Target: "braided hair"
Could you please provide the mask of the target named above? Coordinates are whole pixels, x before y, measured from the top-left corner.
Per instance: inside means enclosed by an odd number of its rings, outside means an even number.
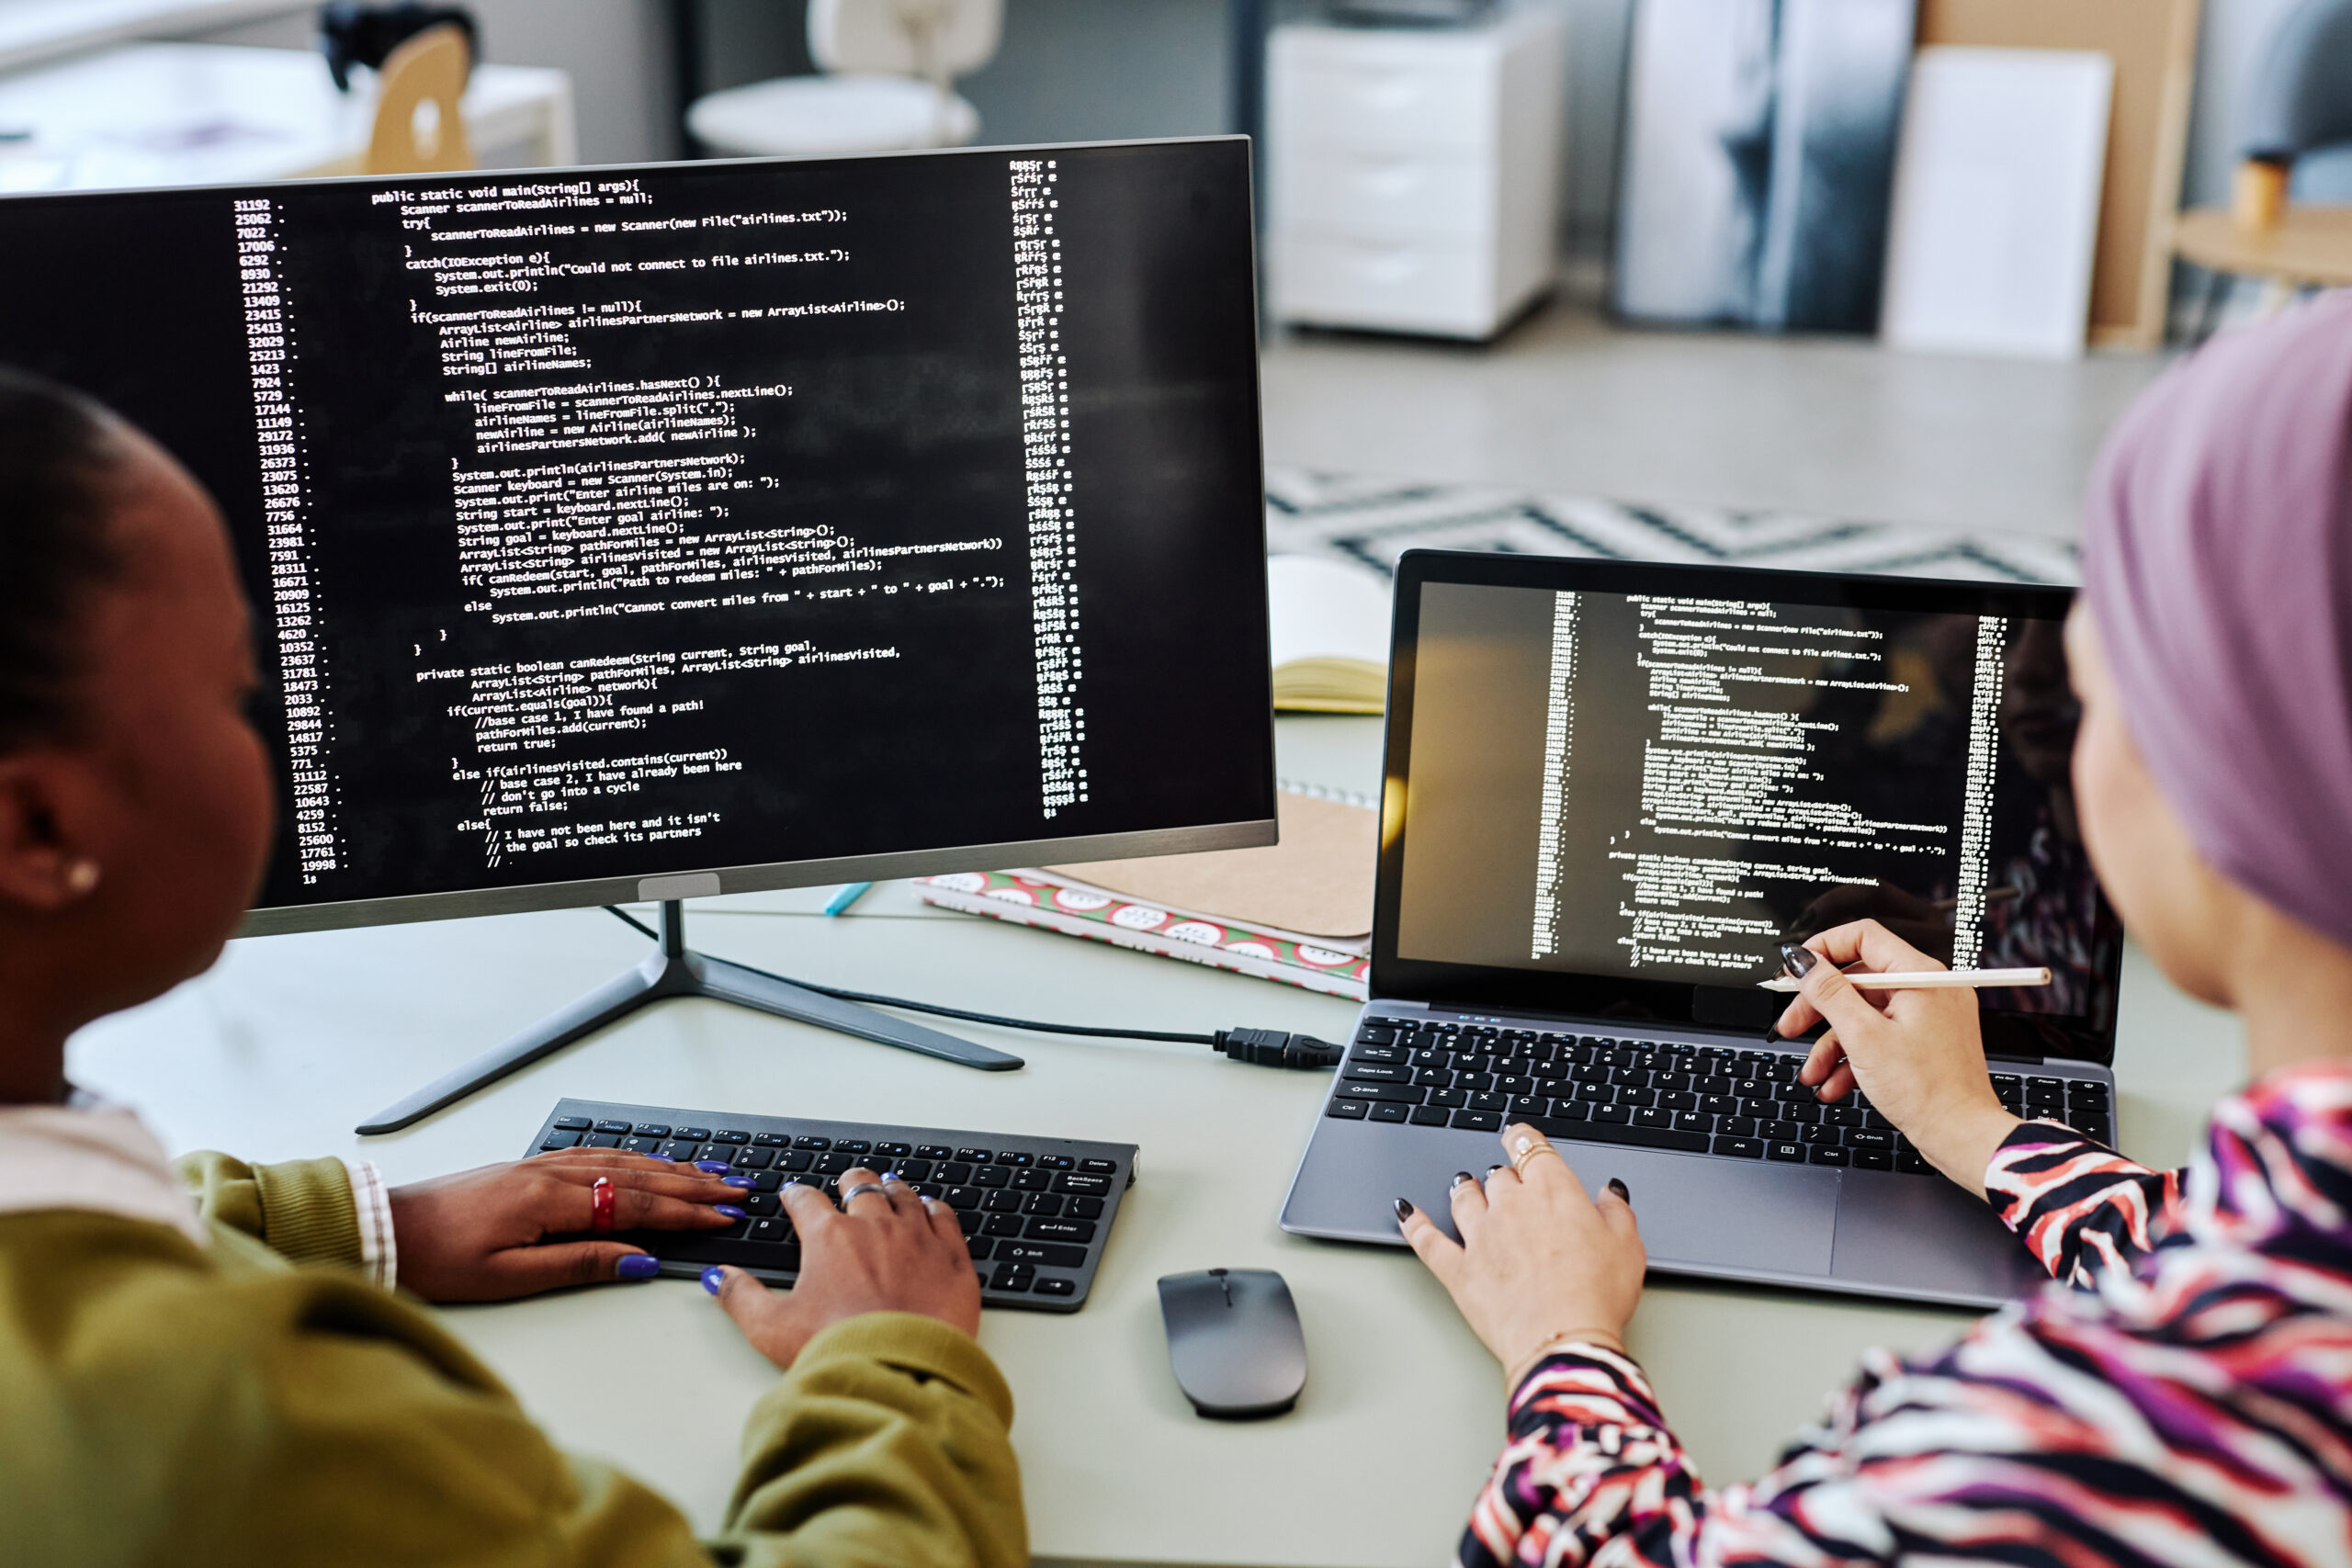
[[[122,565],[107,530],[107,479],[122,462],[112,417],[96,401],[54,383],[0,367],[0,754],[47,740],[69,738],[79,728],[73,699],[85,656],[78,631],[92,598],[119,575]]]

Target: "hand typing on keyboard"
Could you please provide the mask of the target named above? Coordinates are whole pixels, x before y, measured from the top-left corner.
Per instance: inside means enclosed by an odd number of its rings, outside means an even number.
[[[601,1176],[615,1183],[615,1228],[638,1231],[714,1231],[732,1225],[735,1216],[718,1208],[738,1202],[741,1192],[715,1176],[673,1161],[601,1149],[578,1148],[395,1188],[390,1192],[400,1286],[436,1303],[498,1301],[620,1278],[625,1258],[647,1257],[642,1247],[614,1239],[580,1239],[593,1225],[592,1184]]]
[[[845,1200],[840,1209],[818,1188],[795,1179],[783,1184],[778,1194],[801,1246],[800,1273],[790,1292],[775,1292],[739,1268],[721,1266],[706,1270],[703,1280],[754,1348],[780,1368],[789,1368],[810,1338],[835,1323],[876,1311],[926,1314],[976,1337],[981,1305],[981,1288],[955,1209],[937,1200],[918,1196],[913,1187],[893,1176],[888,1179],[858,1165],[833,1178]]]
[[[1880,993],[1876,1002],[1861,994],[1843,971],[1849,964],[1871,972],[1943,968],[1941,964],[1871,919],[1822,931],[1804,944],[1828,961],[1813,965],[1778,1025],[1784,1035],[1798,1035],[1826,1018],[1832,1029],[1816,1043],[1798,1076],[1826,1104],[1843,1100],[1858,1088],[1928,1162],[1962,1187],[1980,1191],[1992,1156],[2020,1119],[2007,1110],[1988,1076],[1975,996],[1967,990],[1908,990]]]

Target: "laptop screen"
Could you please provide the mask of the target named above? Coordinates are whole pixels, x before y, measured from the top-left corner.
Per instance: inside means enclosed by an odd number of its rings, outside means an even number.
[[[1373,985],[1379,996],[1744,1030],[1763,1028],[1784,1001],[1755,985],[1778,971],[1776,943],[1869,916],[1954,967],[2049,966],[2051,986],[1977,993],[1995,1055],[2111,1059],[2122,931],[2090,871],[2073,804],[2068,765],[2077,717],[2062,641],[2066,590],[1855,576],[1418,552],[1400,562]]]

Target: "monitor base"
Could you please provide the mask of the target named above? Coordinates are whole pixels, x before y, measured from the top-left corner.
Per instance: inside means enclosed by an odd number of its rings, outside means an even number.
[[[724,1001],[989,1072],[1023,1067],[1023,1058],[813,991],[763,971],[695,953],[684,945],[683,907],[677,900],[662,904],[661,946],[640,964],[368,1119],[355,1129],[362,1136],[396,1132],[599,1030],[658,1001],[677,998],[699,998]]]

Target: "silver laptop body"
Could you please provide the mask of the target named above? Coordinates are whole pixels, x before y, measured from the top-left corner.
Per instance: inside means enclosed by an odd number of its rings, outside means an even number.
[[[1997,1305],[2047,1277],[1982,1199],[1937,1175],[1864,1100],[1822,1108],[1792,1078],[1804,1045],[1764,1040],[1785,998],[1758,989],[1777,940],[1871,914],[1959,967],[2051,966],[2051,987],[1978,994],[1994,1084],[2011,1108],[2112,1141],[2112,1045],[2122,936],[2075,838],[2065,767],[2076,716],[2057,635],[2071,595],[2052,588],[1415,550],[1398,567],[1371,994],[1283,1203],[1282,1227],[1306,1235],[1401,1246],[1393,1202],[1405,1197],[1444,1222],[1451,1178],[1500,1161],[1499,1125],[1531,1120],[1556,1143],[1588,1187],[1625,1182],[1657,1271],[1973,1306]]]

